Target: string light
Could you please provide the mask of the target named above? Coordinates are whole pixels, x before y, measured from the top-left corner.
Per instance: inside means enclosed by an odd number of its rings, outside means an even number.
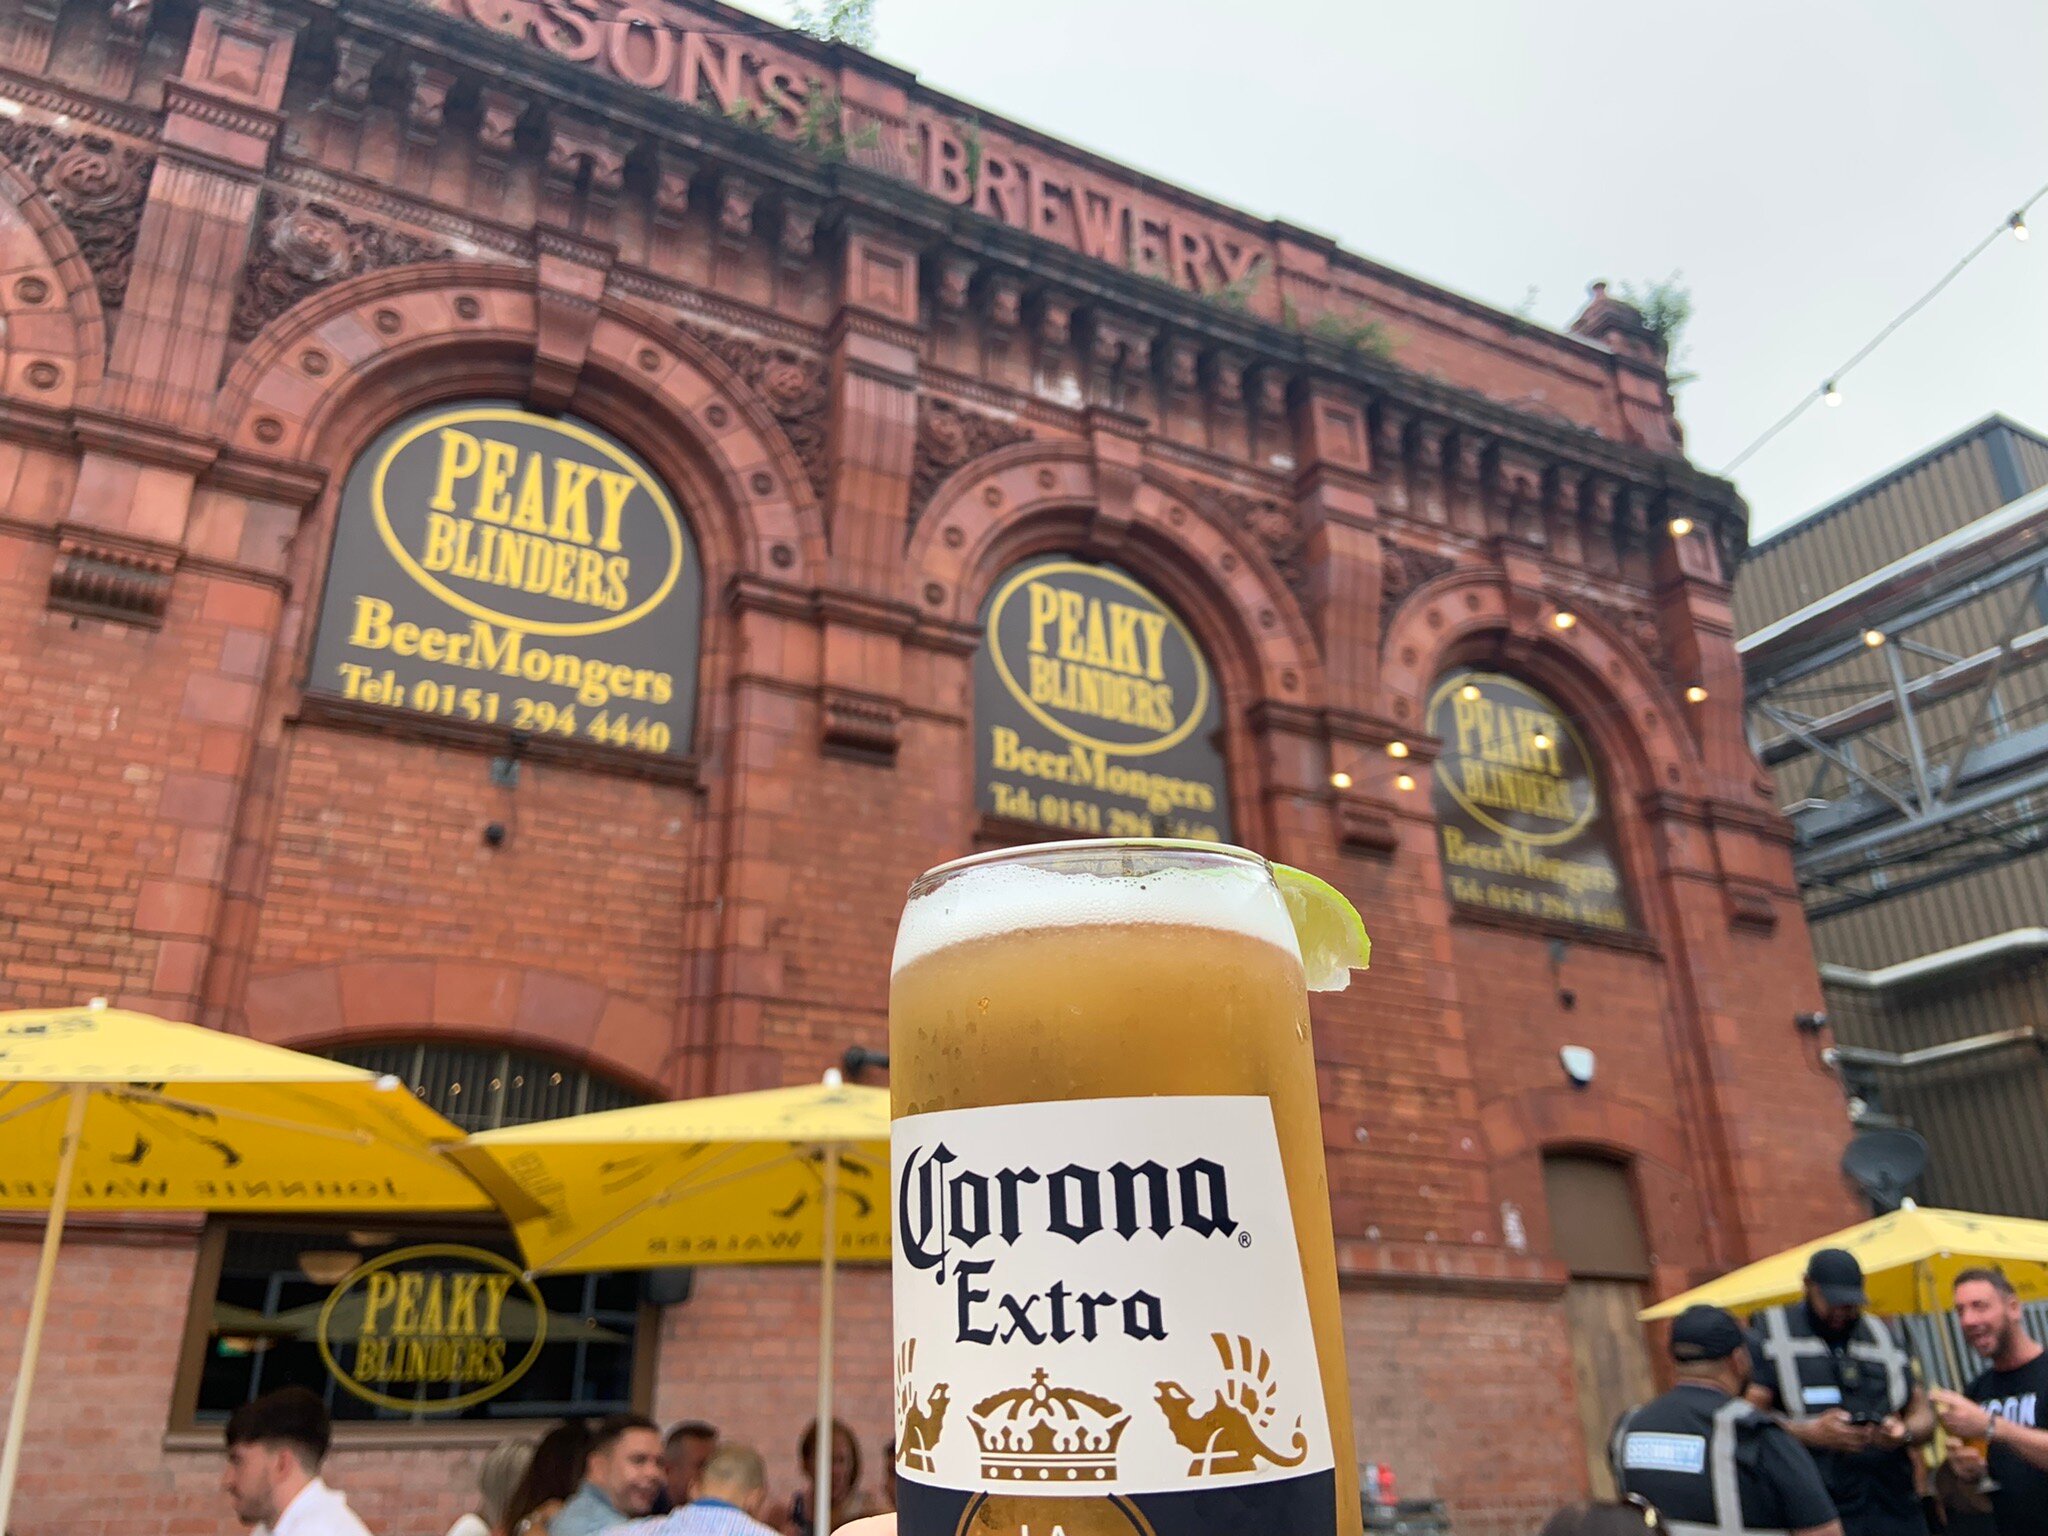
[[[1539,752],[1548,751],[1552,745],[1552,740],[1546,733],[1538,732],[1531,737],[1531,745]]]
[[[1554,614],[1551,621],[1554,627],[1560,631],[1569,631],[1577,622],[1577,617],[1575,613],[1562,610]]]
[[[1684,695],[1688,703],[1698,704],[1704,702],[1709,698],[1708,689],[1695,683],[1687,688]]]
[[[1354,780],[1348,772],[1337,770],[1330,775],[1329,781],[1332,786],[1340,791],[1349,789],[1353,786]]]
[[[1476,685],[1468,683],[1460,689],[1460,698],[1467,702],[1477,702],[1481,696],[1481,691]]]
[[[1695,524],[1692,518],[1684,516],[1679,516],[1671,519],[1668,524],[1668,531],[1673,538],[1684,538],[1693,531]]]
[[[1731,459],[1719,473],[1730,476],[1745,462],[1793,424],[1818,397],[1831,407],[1841,404],[1840,382],[1891,336],[1931,302],[2007,232],[2022,242],[2028,238],[2026,215],[2033,205],[2048,195],[2048,184],[2044,184],[1999,222],[1929,288],[1874,334],[1871,339],[1829,375],[1822,391],[1807,395]]]
[[[1397,759],[1406,759],[1410,754],[1410,746],[1404,741],[1397,740],[1387,743],[1386,752],[1389,757]]]
[[[1863,631],[1862,642],[1867,648],[1876,649],[1883,646],[1887,640],[1886,634],[1881,630],[1873,628]]]
[[[1412,791],[1416,786],[1416,780],[1411,774],[1403,773],[1396,776],[1394,783],[1397,790],[1404,792]]]

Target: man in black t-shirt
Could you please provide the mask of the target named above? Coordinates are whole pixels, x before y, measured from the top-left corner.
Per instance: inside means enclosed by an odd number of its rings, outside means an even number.
[[[1988,1469],[1997,1486],[1990,1496],[1999,1536],[2048,1536],[2048,1350],[2024,1333],[2020,1303],[2008,1278],[1996,1267],[1965,1270],[1954,1281],[1953,1296],[1959,1324],[1970,1347],[1992,1366],[1968,1384],[1965,1396],[1938,1389],[1932,1395],[1945,1428],[1956,1439],[1949,1451],[1949,1464],[1966,1488],[1974,1487]],[[1988,1443],[1988,1457],[1966,1442]]]

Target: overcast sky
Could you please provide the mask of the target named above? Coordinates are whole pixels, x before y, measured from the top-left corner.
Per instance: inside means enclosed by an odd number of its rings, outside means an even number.
[[[877,0],[878,52],[948,92],[1249,210],[1327,232],[1355,251],[1507,309],[1562,327],[1595,277],[1642,281],[1681,272],[1696,301],[1680,409],[1693,459],[1717,471],[2048,179],[2048,4],[2040,0],[1737,0],[1676,4],[1637,0],[1035,0]],[[1843,381],[1844,404],[1814,409],[1736,473],[1762,535],[1994,411],[2048,433],[2048,199],[2028,243],[2002,238],[1952,288]],[[746,0],[764,15],[786,16],[783,0]]]

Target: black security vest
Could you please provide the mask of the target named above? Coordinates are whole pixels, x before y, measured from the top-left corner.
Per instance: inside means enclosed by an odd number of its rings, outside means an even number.
[[[1846,1361],[1838,1362],[1827,1341],[1814,1332],[1806,1306],[1794,1304],[1766,1309],[1755,1318],[1762,1331],[1764,1353],[1775,1368],[1786,1417],[1795,1420],[1811,1419],[1837,1407],[1853,1412],[1860,1407],[1901,1414],[1911,1398],[1908,1358],[1887,1327],[1867,1313],[1860,1317],[1845,1349]]]

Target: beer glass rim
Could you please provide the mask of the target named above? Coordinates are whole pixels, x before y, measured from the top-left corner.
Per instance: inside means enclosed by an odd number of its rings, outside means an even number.
[[[991,865],[1027,861],[1048,855],[1113,853],[1118,850],[1169,855],[1201,855],[1254,867],[1268,880],[1272,879],[1270,861],[1256,852],[1238,845],[1194,839],[1103,838],[1025,844],[964,856],[930,868],[913,881],[909,894],[910,900],[929,893],[958,873]]]

